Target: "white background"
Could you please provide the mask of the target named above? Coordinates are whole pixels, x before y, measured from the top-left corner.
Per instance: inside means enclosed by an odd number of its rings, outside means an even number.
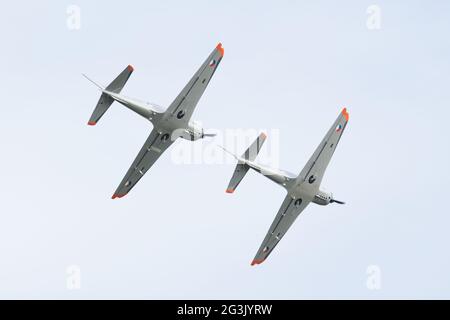
[[[381,30],[369,30],[366,25],[370,1],[311,1],[167,1],[156,3],[129,0],[121,5],[111,1],[17,1],[2,5],[0,16],[1,49],[0,168],[0,298],[433,298],[450,298],[448,181],[450,156],[448,139],[449,97],[449,3],[445,1],[377,1],[381,12]],[[280,167],[298,174],[344,105],[348,107],[351,118],[321,185],[347,205],[308,206],[268,259],[260,266],[249,266],[285,196],[284,189],[251,171],[233,195],[224,193],[235,164],[176,165],[167,151],[126,198],[115,200],[109,199],[150,132],[152,124],[115,103],[95,127],[85,125],[99,97],[99,91],[81,76],[82,71],[106,85],[129,63],[136,69],[122,93],[168,106],[218,42],[222,41],[226,54],[193,115],[207,128],[262,130],[269,133],[268,144],[279,142],[278,155]],[[77,264],[81,271],[81,290],[68,290],[66,267]],[[376,264],[381,269],[381,286],[378,291],[367,288],[367,267]],[[81,9],[81,29],[69,30],[67,7],[73,3]]]

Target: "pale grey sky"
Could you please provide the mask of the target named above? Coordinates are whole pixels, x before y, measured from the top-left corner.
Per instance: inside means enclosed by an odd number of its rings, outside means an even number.
[[[127,1],[121,5],[108,1],[15,1],[4,5],[0,15],[3,70],[1,80],[2,98],[0,137],[3,152],[0,161],[1,220],[0,225],[0,298],[450,298],[449,217],[447,204],[450,154],[448,146],[449,57],[450,5],[447,1],[346,1],[338,3],[331,1],[160,1]],[[84,72],[105,85],[130,63],[136,68],[123,93],[167,107],[218,42],[222,42],[226,54],[193,115],[207,128],[264,130],[279,143],[277,155],[281,168],[295,173],[299,172],[343,106],[349,109],[350,121],[321,186],[348,203],[344,206],[308,206],[266,262],[256,267],[249,266],[285,195],[283,189],[251,171],[232,196],[225,193],[234,164],[176,164],[166,152],[127,197],[113,201],[110,197],[150,132],[151,124],[115,103],[95,128],[86,125],[100,93],[80,75]],[[375,3],[381,10],[381,30],[368,30],[366,9]],[[81,269],[81,290],[68,290],[66,269],[73,264]],[[81,9],[81,30],[67,28],[67,7],[73,3]],[[368,290],[366,269],[373,264],[382,272],[380,290]]]

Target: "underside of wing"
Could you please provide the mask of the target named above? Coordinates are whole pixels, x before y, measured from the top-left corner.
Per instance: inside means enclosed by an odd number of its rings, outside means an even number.
[[[273,222],[252,263],[253,265],[262,263],[270,254],[288,230],[298,216],[306,207],[310,202],[311,200],[299,198],[295,199],[290,196],[292,195],[287,195],[282,204]]]
[[[345,107],[339,115],[316,150],[307,163],[300,174],[298,179],[303,179],[310,188],[318,189],[319,187],[326,169],[337,146],[349,120],[349,115]]]
[[[174,142],[172,139],[171,133],[167,132],[161,132],[155,129],[153,129],[128,171],[112,197],[112,199],[123,197],[131,190],[147,171],[156,161],[165,150]]]
[[[187,123],[191,117],[198,102],[205,90],[209,82],[217,68],[224,54],[224,50],[221,44],[219,43],[209,56],[176,98],[169,107],[166,112],[168,117],[172,117],[181,122]]]

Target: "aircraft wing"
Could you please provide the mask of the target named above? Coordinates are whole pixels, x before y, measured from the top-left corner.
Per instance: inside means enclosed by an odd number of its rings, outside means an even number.
[[[168,115],[186,123],[188,123],[193,113],[198,102],[205,90],[209,82],[217,68],[224,54],[224,50],[220,42],[219,43],[184,88],[175,99],[169,107],[166,112]]]
[[[310,199],[294,199],[288,194],[284,200],[273,222],[252,263],[253,265],[262,263],[270,254],[294,222],[300,213],[307,207],[310,202]]]
[[[153,129],[125,176],[112,197],[112,199],[123,197],[131,190],[147,171],[156,161],[160,156],[173,142],[170,132],[161,132],[155,129]]]
[[[321,182],[326,169],[344,131],[349,119],[349,115],[345,107],[339,115],[316,150],[300,173],[299,178],[308,182],[312,187],[319,188]]]

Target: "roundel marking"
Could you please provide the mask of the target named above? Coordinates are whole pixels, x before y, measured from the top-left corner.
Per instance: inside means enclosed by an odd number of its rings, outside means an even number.
[[[177,117],[178,119],[182,119],[185,115],[185,111],[183,110],[182,110],[177,113]]]

